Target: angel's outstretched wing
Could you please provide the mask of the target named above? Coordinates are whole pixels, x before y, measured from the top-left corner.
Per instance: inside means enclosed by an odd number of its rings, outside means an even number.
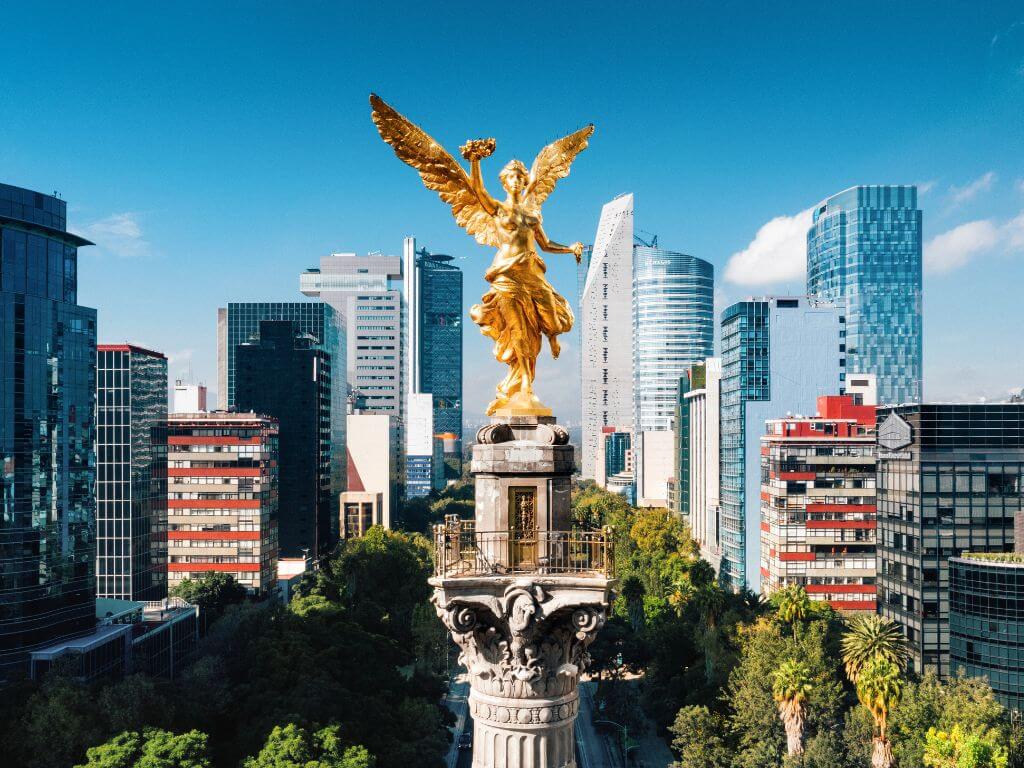
[[[571,165],[577,155],[588,146],[588,141],[594,130],[593,123],[588,126],[553,142],[542,149],[535,159],[530,172],[530,183],[526,196],[538,207],[549,196],[558,180],[569,175]]]
[[[398,157],[418,171],[425,186],[437,192],[443,201],[450,205],[457,223],[481,244],[500,248],[493,217],[486,212],[472,188],[465,170],[445,149],[425,132],[387,104],[375,94],[371,94],[372,118],[385,142],[391,145]]]

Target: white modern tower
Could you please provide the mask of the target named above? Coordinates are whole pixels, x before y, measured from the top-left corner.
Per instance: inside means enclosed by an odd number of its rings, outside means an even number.
[[[633,194],[625,194],[604,205],[597,231],[581,301],[582,428],[582,474],[584,478],[595,478],[595,462],[603,427],[612,426],[631,431],[634,417],[633,387],[632,294],[633,268]]]
[[[349,331],[347,335],[347,365],[349,386],[360,394],[361,399],[357,407],[362,413],[386,413],[401,421],[404,417],[403,337],[405,332],[402,308],[402,260],[398,257],[373,253],[364,256],[351,253],[336,253],[321,259],[319,268],[308,270],[300,275],[300,291],[307,296],[319,298],[344,317]]]

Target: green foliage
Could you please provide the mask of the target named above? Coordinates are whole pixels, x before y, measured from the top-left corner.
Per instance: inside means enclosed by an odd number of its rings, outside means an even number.
[[[217,620],[229,606],[243,602],[247,596],[247,590],[235,581],[231,574],[211,571],[198,578],[186,578],[169,590],[172,596],[180,597],[188,602],[199,606],[206,626]]]
[[[705,706],[685,706],[678,712],[669,730],[672,735],[672,748],[680,758],[671,768],[725,768],[730,765],[734,749],[729,739],[730,734],[727,721],[721,714],[711,711]]]
[[[471,479],[464,479],[438,491],[432,491],[428,496],[404,500],[399,515],[402,527],[407,531],[428,534],[432,526],[443,521],[445,515],[455,514],[464,519],[472,519],[475,509],[475,490]]]
[[[338,724],[342,737],[358,737],[358,745],[346,740],[329,758],[345,768],[364,768],[373,754],[376,768],[439,767],[450,738],[445,727],[451,716],[440,704],[445,682],[430,671],[439,663],[422,659],[433,613],[427,604],[430,547],[423,537],[373,529],[364,540],[347,542],[299,587],[293,604],[234,602],[230,582],[206,576],[185,587],[190,598],[207,601],[223,614],[211,624],[193,660],[174,683],[139,676],[84,684],[52,672],[42,684],[9,687],[19,698],[0,702],[0,738],[11,764],[26,768],[66,768],[90,759],[89,767],[166,768],[206,764],[187,750],[197,743],[191,734],[194,729],[210,735],[204,747],[211,765],[236,767],[248,755],[257,761],[275,727],[296,723],[319,739],[314,724]],[[88,748],[100,749],[85,758]]]
[[[894,744],[894,754],[899,765],[922,765],[928,729],[950,733],[956,726],[969,735],[981,731],[998,733],[1001,745],[1009,746],[1009,729],[1005,721],[1005,710],[995,698],[989,686],[981,679],[957,676],[941,681],[931,672],[919,681],[907,684],[901,702],[891,715],[890,736]]]
[[[797,624],[806,620],[812,611],[811,601],[803,587],[792,585],[777,592],[771,596],[771,604],[776,610],[779,619],[791,625],[795,636],[797,629]]]
[[[125,731],[104,744],[88,749],[86,756],[87,762],[75,768],[211,768],[207,748],[208,736],[196,730],[178,734],[156,729],[147,729],[142,732],[134,731]]]
[[[411,646],[413,613],[415,606],[426,604],[430,594],[427,579],[432,572],[430,543],[421,535],[396,532],[373,526],[363,538],[346,540],[340,546],[338,555],[307,576],[297,587],[292,607],[298,615],[336,610],[368,630],[394,639],[405,646]]]
[[[373,768],[374,760],[366,748],[359,745],[346,747],[340,737],[340,727],[330,726],[312,733],[291,722],[285,726],[275,726],[257,756],[247,758],[243,763],[243,768]]]
[[[798,632],[796,638],[775,617],[763,617],[751,625],[739,627],[740,661],[730,675],[724,698],[731,713],[730,724],[737,740],[737,764],[749,768],[776,768],[782,761],[786,740],[776,701],[776,674],[780,659],[800,659],[800,685],[811,685],[815,694],[806,703],[806,734],[814,735],[842,721],[845,698],[832,648],[837,630],[833,622],[825,619],[813,619]]]
[[[1006,768],[1008,761],[1008,752],[1000,734],[993,729],[980,728],[973,731],[967,731],[955,724],[950,731],[941,731],[935,728],[928,728],[923,753],[923,764],[928,768]]]
[[[621,584],[609,623],[591,648],[591,655],[598,659],[598,675],[620,676],[624,669],[646,670],[641,704],[660,731],[672,724],[681,706],[714,702],[736,658],[734,630],[738,622],[750,620],[759,610],[757,603],[721,590],[711,566],[701,558],[683,520],[660,509],[633,509],[621,495],[609,493],[588,482],[576,487],[571,506],[575,523],[586,528],[611,527],[615,548],[615,573]]]

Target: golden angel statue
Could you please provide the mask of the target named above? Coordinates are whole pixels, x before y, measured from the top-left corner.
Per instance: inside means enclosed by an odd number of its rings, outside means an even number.
[[[542,337],[547,336],[553,357],[558,358],[560,347],[556,336],[571,330],[575,318],[568,303],[545,278],[546,266],[537,249],[554,254],[575,254],[578,263],[584,247],[579,241],[568,247],[549,240],[542,224],[541,207],[559,180],[568,175],[574,158],[586,147],[595,127],[589,125],[542,148],[529,171],[520,160],[511,160],[498,175],[507,195],[503,202],[492,197],[484,186],[479,161],[495,152],[495,139],[470,140],[459,149],[470,165],[469,173],[436,141],[378,97],[371,94],[372,118],[385,142],[391,145],[398,157],[418,171],[426,188],[437,191],[442,200],[450,206],[457,223],[480,243],[499,249],[485,276],[491,287],[469,314],[484,334],[494,340],[494,358],[510,367],[507,377],[497,385],[497,396],[487,409],[488,415],[552,415],[532,392]]]

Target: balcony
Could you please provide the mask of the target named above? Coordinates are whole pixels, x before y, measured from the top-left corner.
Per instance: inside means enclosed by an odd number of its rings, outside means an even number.
[[[611,577],[613,562],[613,548],[611,530],[607,528],[599,531],[476,531],[475,522],[448,518],[445,523],[434,525],[434,576],[445,578],[526,574],[599,576],[606,579]]]

